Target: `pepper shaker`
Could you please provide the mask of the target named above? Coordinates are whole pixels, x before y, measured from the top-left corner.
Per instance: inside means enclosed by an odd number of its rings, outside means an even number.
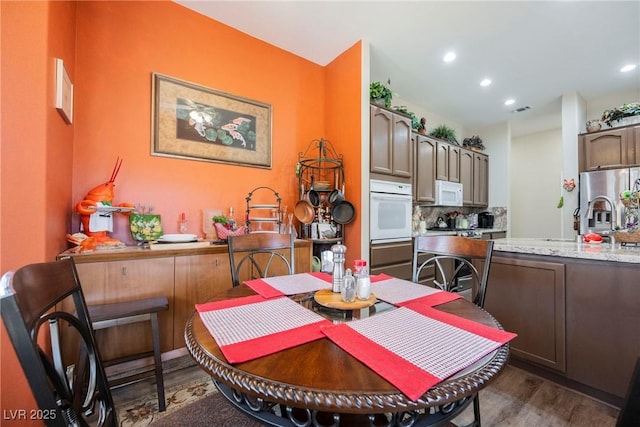
[[[347,247],[339,243],[332,246],[331,250],[333,254],[333,261],[334,265],[333,272],[333,286],[332,288],[333,292],[339,293],[341,292],[344,275],[345,269],[344,271],[345,256]]]

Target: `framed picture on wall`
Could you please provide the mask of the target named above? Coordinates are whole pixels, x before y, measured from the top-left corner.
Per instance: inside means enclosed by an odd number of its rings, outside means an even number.
[[[69,76],[64,66],[63,60],[59,58],[56,58],[56,96],[55,105],[63,118],[67,123],[71,124],[73,120],[73,85]]]
[[[271,138],[271,105],[226,93],[157,73],[152,73],[152,155],[194,160],[226,163],[243,166],[271,168],[272,149]]]

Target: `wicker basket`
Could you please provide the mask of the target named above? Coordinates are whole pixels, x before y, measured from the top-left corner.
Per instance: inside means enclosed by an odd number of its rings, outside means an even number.
[[[640,231],[631,232],[617,231],[612,233],[616,241],[620,243],[640,243]]]

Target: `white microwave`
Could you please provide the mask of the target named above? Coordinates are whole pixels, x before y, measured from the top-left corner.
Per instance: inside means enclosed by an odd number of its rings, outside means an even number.
[[[435,205],[442,206],[463,206],[463,184],[449,181],[440,180],[436,180],[435,185]]]

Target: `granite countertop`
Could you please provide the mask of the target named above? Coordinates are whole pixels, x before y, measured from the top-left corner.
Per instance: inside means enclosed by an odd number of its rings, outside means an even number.
[[[595,244],[591,243],[578,243],[574,240],[562,239],[528,238],[508,238],[494,240],[494,255],[498,252],[507,252],[540,255],[573,258],[618,262],[635,263],[640,264],[640,246],[623,246],[619,243],[612,244],[606,243]]]

